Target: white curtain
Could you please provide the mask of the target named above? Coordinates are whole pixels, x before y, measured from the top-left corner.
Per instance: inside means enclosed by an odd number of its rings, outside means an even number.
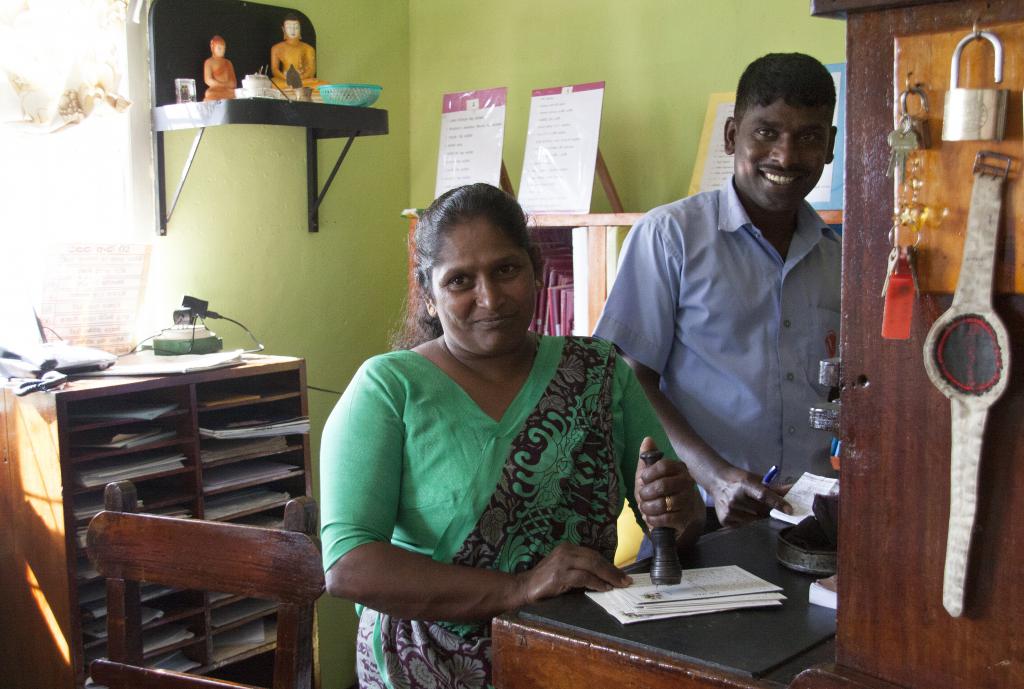
[[[125,28],[128,0],[0,0],[0,122],[39,132],[51,132],[79,122],[94,114],[123,112],[131,104],[121,93],[124,88],[125,54]]]

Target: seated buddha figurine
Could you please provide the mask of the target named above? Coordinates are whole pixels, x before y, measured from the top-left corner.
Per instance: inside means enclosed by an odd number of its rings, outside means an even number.
[[[226,43],[221,36],[215,35],[210,42],[211,57],[204,62],[204,81],[207,87],[203,101],[208,101],[234,98],[237,81],[232,62],[225,57]]]
[[[270,60],[272,80],[278,87],[284,89],[294,85],[287,82],[288,69],[293,67],[301,79],[301,86],[314,88],[327,83],[316,79],[316,61],[315,48],[301,40],[301,28],[299,18],[294,14],[287,14],[282,23],[283,40],[271,48]]]

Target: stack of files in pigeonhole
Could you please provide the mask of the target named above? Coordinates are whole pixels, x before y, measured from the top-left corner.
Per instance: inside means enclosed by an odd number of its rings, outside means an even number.
[[[163,440],[174,437],[176,433],[173,429],[168,430],[160,428],[145,428],[129,433],[116,433],[79,442],[78,446],[103,449],[126,449]]]
[[[283,418],[247,420],[229,423],[223,427],[215,428],[199,428],[201,437],[218,439],[239,438],[250,438],[294,434],[309,433],[310,424],[308,416]]]
[[[77,472],[78,484],[86,488],[103,485],[110,482],[141,477],[146,475],[164,472],[184,467],[186,456],[179,452],[152,452],[142,454],[116,457],[92,461]]]
[[[209,440],[203,443],[200,454],[203,464],[241,456],[261,454],[269,454],[282,451],[287,449],[287,439],[281,435],[263,438],[226,440]]]
[[[205,470],[203,477],[203,489],[207,491],[217,490],[240,482],[260,479],[268,481],[287,477],[294,474],[301,469],[295,465],[263,459],[255,459],[242,462],[234,463]]]
[[[74,517],[79,520],[90,519],[104,509],[104,494],[101,492],[88,493],[75,496],[73,509]],[[143,511],[144,505],[143,500],[137,500],[137,511]]]
[[[781,588],[748,572],[737,566],[726,566],[684,570],[680,584],[656,586],[652,584],[648,574],[632,574],[633,583],[628,587],[602,592],[587,592],[588,596],[623,624],[676,617],[704,614],[746,608],[780,606],[785,597],[781,592]]]
[[[286,491],[272,491],[260,488],[253,488],[220,495],[206,500],[205,505],[205,517],[209,520],[217,520],[238,512],[251,511],[276,505],[288,500],[292,496]]]
[[[97,597],[90,595],[90,597],[94,599],[84,603],[80,602],[80,608],[84,619],[99,619],[104,617],[107,613],[107,603],[105,595]],[[169,593],[176,591],[174,588],[157,584],[145,583],[140,586],[140,600],[143,602],[149,601]],[[101,580],[100,584],[105,584]]]

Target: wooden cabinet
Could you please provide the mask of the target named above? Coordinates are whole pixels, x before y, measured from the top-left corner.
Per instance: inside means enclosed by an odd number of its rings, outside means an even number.
[[[806,678],[800,688],[901,686],[906,688],[987,687],[998,689],[1024,686],[1024,637],[1017,632],[1024,612],[1024,589],[1019,585],[1024,556],[1015,542],[1024,529],[1024,449],[1019,438],[1024,399],[1020,365],[1014,363],[1007,393],[991,408],[985,430],[978,500],[964,617],[952,618],[942,607],[943,570],[950,501],[950,403],[926,377],[922,351],[929,328],[951,303],[950,294],[924,293],[917,302],[909,341],[885,341],[879,336],[884,301],[878,296],[889,248],[885,229],[891,224],[893,181],[885,177],[886,140],[906,74],[896,72],[898,39],[954,32],[966,36],[974,25],[1000,33],[1004,24],[1024,21],[1024,4],[1016,0],[961,0],[957,2],[884,2],[880,0],[813,1],[814,14],[844,14],[847,24],[849,133],[846,160],[846,228],[843,246],[842,352],[845,383],[841,396],[843,449],[839,563],[839,601],[835,672]],[[998,293],[993,304],[1010,332],[1010,358],[1024,362],[1024,296]],[[1020,184],[1021,119],[1020,91],[1012,92],[1005,141],[1016,147],[1014,167],[1007,185],[1007,199]],[[1004,205],[997,267],[1021,263],[1011,228],[1021,223],[1021,210]],[[945,191],[972,184],[970,158],[962,166],[940,169],[942,180],[928,183]],[[930,56],[937,79],[927,88],[945,92],[951,53],[935,48]],[[933,141],[935,150],[954,152],[980,148],[984,143]],[[966,75],[963,87],[982,88],[988,75]],[[1005,74],[1018,79],[1022,62],[1006,59]],[[952,222],[938,231],[963,237],[965,225]],[[920,250],[933,250],[935,238],[925,236]],[[941,97],[929,117],[942,119]]]
[[[34,393],[20,399],[4,389],[0,429],[4,429],[0,501],[5,527],[0,546],[3,587],[3,685],[13,689],[82,687],[88,662],[105,652],[105,594],[103,582],[85,555],[85,532],[90,518],[101,508],[103,489],[114,472],[127,473],[138,489],[140,511],[268,526],[281,524],[283,505],[292,497],[311,494],[308,434],[301,433],[258,439],[210,440],[200,431],[264,419],[308,416],[304,362],[300,359],[264,356],[235,367],[166,377],[78,379],[55,393]],[[273,604],[195,591],[174,591],[151,587],[143,592],[145,657],[148,663],[175,653],[209,673],[263,654],[275,647]]]

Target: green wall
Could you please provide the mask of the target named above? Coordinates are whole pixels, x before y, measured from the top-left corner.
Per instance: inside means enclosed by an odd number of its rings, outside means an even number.
[[[499,86],[509,87],[503,155],[514,186],[518,191],[532,88],[605,80],[600,146],[626,211],[643,211],[686,195],[709,93],[734,90],[741,71],[752,59],[769,52],[805,51],[826,63],[845,61],[845,22],[810,17],[807,0],[531,0],[503,4],[495,0],[410,0],[411,205],[424,206],[433,198],[442,93]],[[610,210],[599,185],[593,193],[592,211]]]
[[[384,87],[377,106],[389,110],[390,135],[356,139],[320,209],[320,233],[311,235],[306,228],[305,137],[300,128],[239,125],[207,129],[166,236],[153,241],[150,287],[144,311],[156,330],[169,324],[172,310],[185,292],[209,300],[212,309],[246,324],[265,344],[269,353],[306,357],[308,384],[342,390],[362,360],[386,349],[387,335],[396,321],[404,294],[407,222],[398,215],[408,202],[409,110],[409,14],[406,0],[295,0],[287,4],[307,13],[317,30],[319,76],[330,81],[376,83]],[[355,615],[350,604],[326,599],[320,607],[322,662],[325,689],[341,689],[352,684]],[[192,139],[191,131],[166,135],[168,186],[172,193]],[[320,429],[337,396],[310,390],[315,483]],[[330,171],[345,140],[337,139],[319,143],[321,186]],[[210,323],[229,347],[249,346],[245,334],[228,322]]]
[[[385,349],[388,333],[398,320],[405,288],[405,222],[397,215],[403,207],[428,205],[434,189],[441,93],[496,86],[509,87],[504,156],[515,186],[519,183],[531,88],[606,80],[601,147],[627,210],[644,210],[686,194],[708,93],[733,90],[740,71],[750,60],[766,52],[800,50],[829,63],[845,60],[844,23],[808,17],[807,0],[521,0],[517,4],[483,0],[296,0],[290,4],[306,13],[317,27],[319,76],[330,81],[369,82],[385,86],[377,106],[389,110],[390,135],[358,139],[320,210],[320,234],[306,233],[304,132],[286,127],[233,126],[208,129],[167,234],[154,241],[150,286],[144,309],[154,330],[166,325],[183,292],[209,299],[212,308],[248,325],[273,353],[306,357],[309,385],[342,389],[362,360]],[[353,683],[354,613],[346,602],[325,600],[319,612],[324,689],[342,689]],[[167,135],[169,184],[172,190],[192,138],[188,132]],[[314,467],[316,471],[319,431],[336,397],[310,390]],[[320,176],[325,179],[344,141],[320,143]],[[218,321],[214,327],[230,347],[247,346],[245,336],[230,324]],[[593,210],[609,209],[602,192],[594,191]]]

